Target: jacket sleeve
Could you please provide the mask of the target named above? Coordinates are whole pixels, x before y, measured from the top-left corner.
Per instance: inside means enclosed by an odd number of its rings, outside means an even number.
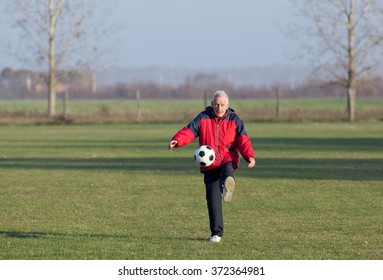
[[[181,147],[190,143],[194,140],[199,136],[199,132],[200,116],[197,116],[193,121],[186,126],[184,127],[175,134],[172,138],[172,140],[176,140],[178,142],[177,147]]]
[[[176,140],[178,144],[177,143],[177,147],[180,147],[186,145],[190,143],[195,139],[194,135],[190,129],[186,126],[183,128],[175,134],[172,138],[172,140]]]
[[[244,159],[245,159],[248,163],[250,158],[255,158],[255,154],[253,149],[252,146],[250,138],[245,134],[241,134],[238,138],[238,148],[240,153]]]
[[[243,158],[244,158],[248,163],[250,158],[255,158],[255,154],[252,145],[250,137],[248,136],[244,126],[243,121],[238,118],[237,121],[237,134],[238,138],[237,139],[238,149]]]

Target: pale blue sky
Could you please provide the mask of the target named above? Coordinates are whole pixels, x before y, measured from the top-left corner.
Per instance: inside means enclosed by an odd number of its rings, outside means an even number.
[[[123,28],[121,42],[121,49],[116,51],[116,63],[133,66],[153,66],[204,68],[261,66],[279,64],[288,64],[294,45],[284,34],[283,29],[293,17],[293,11],[287,0],[192,0],[188,1],[174,0],[163,0],[159,1],[149,0],[115,0],[118,9],[114,10],[117,19],[122,20]]]
[[[282,30],[293,18],[294,11],[287,0],[160,0],[108,0],[108,6],[113,12],[110,20],[122,28],[114,34],[110,42],[117,44],[105,60],[110,66],[133,67],[144,67],[148,66],[197,68],[246,67],[290,64],[294,47],[293,42],[285,36]],[[14,36],[15,31],[9,28],[4,21],[4,10],[0,21],[2,33],[0,39]],[[17,61],[13,58],[0,53],[0,68],[10,64],[17,65]]]

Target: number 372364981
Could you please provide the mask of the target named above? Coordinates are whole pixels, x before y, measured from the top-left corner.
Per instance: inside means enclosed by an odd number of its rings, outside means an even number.
[[[262,267],[212,267],[211,275],[256,275],[263,276],[265,275],[264,268]]]

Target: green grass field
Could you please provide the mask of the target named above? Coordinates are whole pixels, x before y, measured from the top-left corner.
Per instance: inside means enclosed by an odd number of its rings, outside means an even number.
[[[203,180],[191,157],[197,143],[168,152],[167,145],[170,138],[182,125],[178,124],[38,126],[1,126],[0,132],[0,259],[126,259],[130,260],[163,259],[295,259],[383,259],[383,123],[247,123],[247,129],[252,139],[257,155],[257,168],[247,169],[243,163],[236,173],[237,186],[232,202],[224,205],[225,234],[220,244],[208,244],[209,230]]]
[[[251,121],[338,121],[347,119],[346,108],[346,101],[342,99],[315,99],[311,98],[305,99],[280,99],[280,116],[276,117],[276,101],[272,99],[234,99],[229,103],[241,116],[243,120]],[[69,118],[76,123],[134,123],[137,119],[137,110],[138,104],[136,100],[128,100],[69,100],[68,105]],[[195,116],[197,112],[204,108],[204,103],[201,97],[201,100],[140,100],[141,122],[162,123],[186,122]],[[47,105],[47,100],[0,100],[0,124],[30,123],[46,123]],[[356,120],[369,121],[378,121],[383,119],[383,99],[358,99],[356,109]],[[62,114],[63,110],[62,100],[58,98],[56,106],[56,114]]]

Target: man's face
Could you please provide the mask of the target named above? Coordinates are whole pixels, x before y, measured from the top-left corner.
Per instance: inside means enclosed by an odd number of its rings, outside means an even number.
[[[229,106],[229,103],[226,97],[221,96],[217,96],[213,102],[212,103],[213,109],[216,116],[220,118],[223,117],[226,112]]]

